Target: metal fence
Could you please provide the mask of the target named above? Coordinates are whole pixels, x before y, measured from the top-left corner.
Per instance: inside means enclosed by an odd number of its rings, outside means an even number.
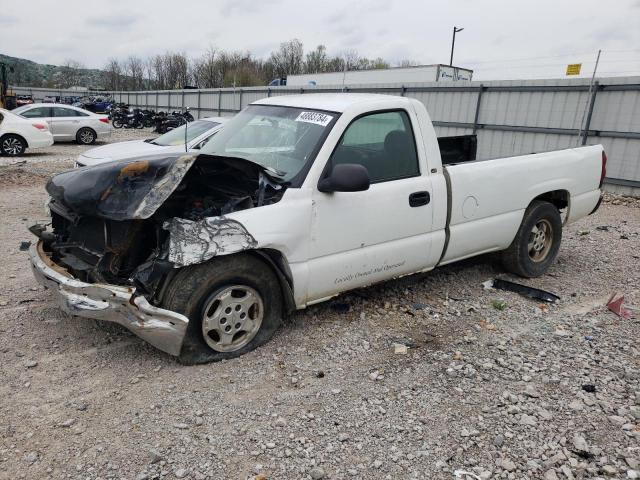
[[[400,85],[396,84],[338,87],[261,87],[133,92],[94,92],[100,95],[111,94],[115,100],[139,107],[160,110],[179,110],[189,107],[196,117],[233,115],[252,102],[266,97],[291,94],[346,91],[390,94],[416,98],[425,104],[434,122],[438,135],[458,135],[474,133],[478,134],[478,159],[485,159],[602,143],[608,156],[607,190],[619,193],[640,195],[640,77],[599,78],[590,95],[588,79],[429,83]],[[17,94],[33,94],[37,100],[47,95],[78,95],[78,92],[20,87],[13,87]]]

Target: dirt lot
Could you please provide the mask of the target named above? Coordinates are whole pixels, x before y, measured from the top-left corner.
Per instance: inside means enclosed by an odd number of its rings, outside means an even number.
[[[0,161],[0,250],[2,270],[0,296],[0,478],[13,479],[206,479],[454,479],[454,469],[470,471],[482,479],[640,478],[640,310],[634,319],[620,319],[602,306],[614,291],[624,293],[627,305],[640,307],[640,202],[614,198],[595,215],[566,228],[558,262],[544,278],[522,282],[557,293],[562,300],[549,307],[508,292],[483,289],[481,283],[498,275],[507,278],[492,255],[354,292],[294,315],[267,346],[233,361],[186,368],[125,331],[62,313],[33,279],[19,241],[31,239],[25,227],[44,217],[45,177],[70,166],[83,147],[58,145],[26,157],[27,164],[8,166],[7,158]],[[150,136],[148,132],[119,132],[113,140]],[[394,354],[393,343],[409,345],[408,354]]]

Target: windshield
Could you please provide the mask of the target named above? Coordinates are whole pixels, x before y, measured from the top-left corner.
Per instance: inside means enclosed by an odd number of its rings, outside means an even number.
[[[26,106],[21,106],[13,109],[12,111],[14,114],[18,114],[32,107],[31,105],[24,105]]]
[[[186,126],[182,125],[158,137],[150,143],[155,145],[164,146],[170,146],[185,145],[185,130]],[[187,138],[187,143],[199,136],[219,125],[219,123],[203,120],[199,120],[188,123],[186,138]]]
[[[202,153],[243,158],[268,168],[275,172],[286,181],[290,181],[299,174],[310,161],[339,114],[297,108],[265,105],[251,105],[240,113],[225,125],[224,129],[202,148]]]

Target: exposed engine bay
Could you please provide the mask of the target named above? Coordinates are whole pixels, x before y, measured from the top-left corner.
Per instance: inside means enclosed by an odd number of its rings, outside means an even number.
[[[180,155],[127,162],[115,162],[68,171],[53,177],[46,187],[50,195],[51,227],[36,225],[30,230],[43,240],[44,248],[54,262],[80,280],[89,283],[106,283],[126,286],[133,285],[151,301],[156,298],[161,286],[175,267],[206,260],[206,256],[195,257],[177,252],[169,237],[196,232],[195,243],[201,238],[205,229],[209,235],[239,233],[243,248],[250,248],[255,241],[238,222],[224,217],[230,213],[276,203],[281,199],[287,184],[279,179],[276,173],[250,161],[233,157]],[[228,252],[209,252],[207,257]]]

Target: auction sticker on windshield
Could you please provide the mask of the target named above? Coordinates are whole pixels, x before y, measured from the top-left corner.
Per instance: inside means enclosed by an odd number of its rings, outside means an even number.
[[[316,112],[304,111],[299,114],[295,121],[299,122],[303,122],[316,124],[325,127],[330,123],[333,118],[334,117],[320,112]]]

